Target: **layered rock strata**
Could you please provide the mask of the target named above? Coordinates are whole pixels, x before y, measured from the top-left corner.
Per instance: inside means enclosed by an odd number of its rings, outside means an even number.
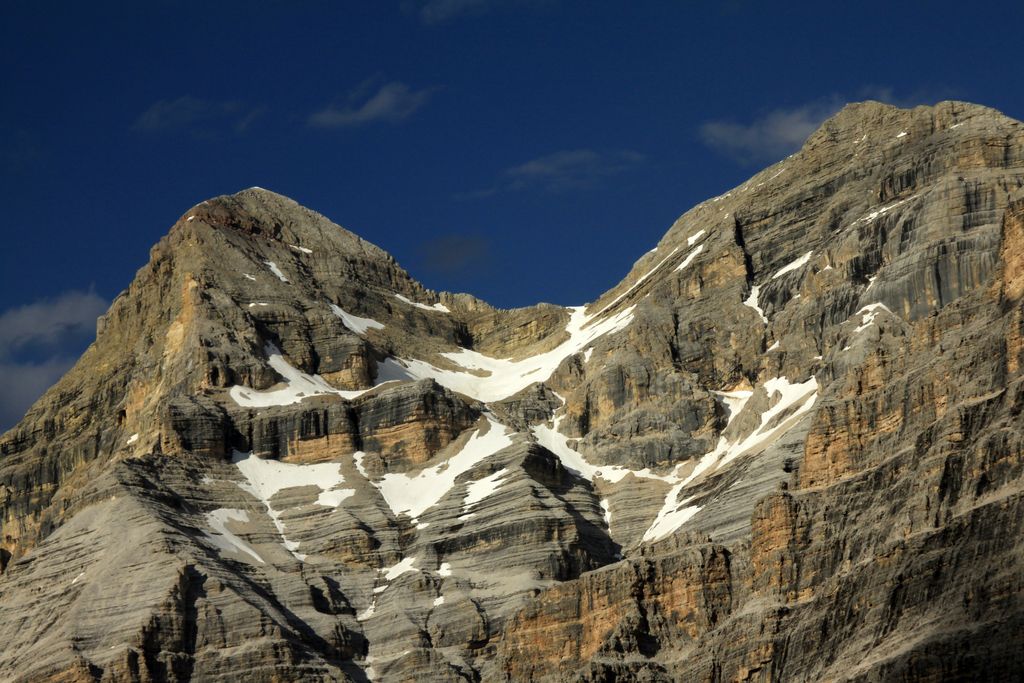
[[[870,102],[848,106],[814,133],[799,152],[684,214],[618,285],[588,306],[498,310],[471,296],[427,291],[382,250],[284,197],[256,188],[199,203],[180,218],[98,325],[96,343],[0,443],[0,679],[33,681],[340,680],[762,681],[1011,680],[1024,671],[1023,429],[1024,126],[992,110],[955,101],[908,111]]]

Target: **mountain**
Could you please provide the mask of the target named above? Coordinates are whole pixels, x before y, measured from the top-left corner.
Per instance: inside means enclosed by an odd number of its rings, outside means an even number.
[[[204,201],[182,215],[98,324],[96,342],[0,441],[0,678],[31,681],[340,680],[496,681],[1007,681],[1024,673],[1024,374],[1024,126],[991,109],[956,101],[906,110],[868,101],[847,106],[815,132],[799,152],[684,214],[618,284],[588,306],[497,309],[467,294],[434,293],[420,285],[385,252],[285,197],[257,188]]]

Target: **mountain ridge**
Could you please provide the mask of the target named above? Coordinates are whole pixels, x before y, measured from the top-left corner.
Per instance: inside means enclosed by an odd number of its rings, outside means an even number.
[[[41,680],[336,679],[523,680],[782,680],[993,677],[1019,671],[1020,578],[1021,436],[1013,421],[1021,399],[1020,237],[1024,205],[1024,129],[985,107],[954,102],[906,110],[871,102],[847,106],[813,133],[801,151],[683,214],[618,283],[587,306],[496,309],[474,297],[426,290],[386,252],[287,198],[258,188],[206,200],[182,215],[98,324],[98,338],[72,370],[0,439],[1,607],[12,616],[0,629],[13,646],[0,657],[0,674]],[[936,612],[934,594],[958,602],[958,611]],[[1002,531],[998,541],[973,531],[985,522]],[[137,614],[114,627],[109,614]]]

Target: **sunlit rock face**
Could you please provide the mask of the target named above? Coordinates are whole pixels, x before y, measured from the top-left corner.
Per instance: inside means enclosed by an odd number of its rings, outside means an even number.
[[[0,679],[37,681],[204,680],[640,681],[1013,680],[1024,670],[1024,519],[1021,408],[1024,335],[1024,127],[992,110],[955,101],[908,111],[870,102],[849,106],[820,127],[799,152],[684,214],[619,284],[590,304],[498,310],[471,296],[427,291],[383,251],[285,197],[257,188],[200,203],[180,218],[98,325],[98,339],[69,373],[0,442]]]

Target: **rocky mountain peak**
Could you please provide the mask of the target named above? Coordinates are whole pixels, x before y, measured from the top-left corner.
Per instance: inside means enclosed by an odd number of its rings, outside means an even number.
[[[297,243],[304,240],[321,246],[340,247],[347,253],[373,257],[386,262],[392,262],[393,258],[382,250],[332,222],[320,214],[302,206],[286,196],[258,187],[252,187],[234,194],[211,198],[193,207],[181,220],[200,220],[213,227],[235,230],[250,237],[272,240],[301,251],[302,247]]]
[[[856,144],[867,135],[882,138],[890,133],[894,136],[904,133],[930,134],[938,130],[956,131],[969,121],[996,129],[1013,128],[1017,123],[994,109],[966,102],[956,101],[944,101],[932,106],[921,106],[905,109],[889,104],[869,100],[845,105],[842,109],[824,122],[808,140],[808,147],[813,147],[818,143],[826,140],[836,143]]]
[[[30,680],[308,679],[313,680],[802,680],[1007,677],[1020,670],[1022,477],[1020,292],[1024,131],[995,111],[955,101],[909,110],[868,102],[850,105],[824,123],[799,152],[682,215],[622,281],[585,308],[539,305],[505,312],[467,295],[430,292],[387,253],[286,197],[257,188],[199,203],[181,217],[102,320],[95,345],[0,444],[0,640],[0,674]]]

